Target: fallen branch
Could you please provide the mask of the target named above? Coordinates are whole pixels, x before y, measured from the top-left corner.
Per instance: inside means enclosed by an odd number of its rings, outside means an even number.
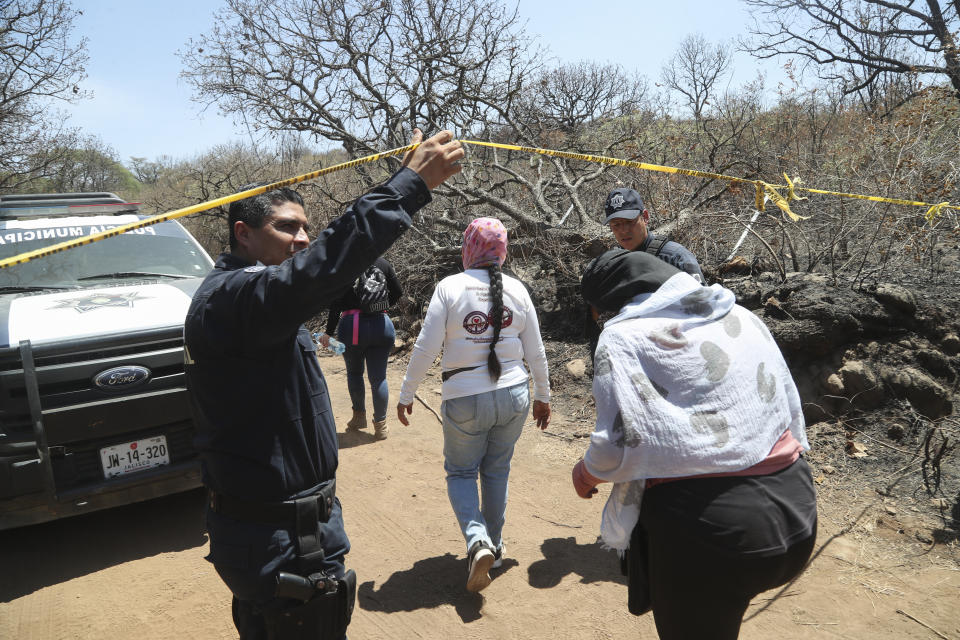
[[[558,434],[553,433],[543,430],[541,433],[548,436],[565,440],[572,443],[575,439],[571,437],[565,436]]]
[[[430,411],[436,417],[438,421],[442,424],[442,419],[438,412],[431,407],[418,393],[415,393],[415,398],[420,401],[420,403]]]
[[[554,521],[547,519],[535,514],[531,514],[536,518],[543,520],[554,525],[562,527],[579,529],[582,528],[582,525],[571,525]]]
[[[950,638],[932,627],[926,623],[922,621],[900,609],[897,609],[896,612],[905,616],[931,631],[944,640],[950,640]]]

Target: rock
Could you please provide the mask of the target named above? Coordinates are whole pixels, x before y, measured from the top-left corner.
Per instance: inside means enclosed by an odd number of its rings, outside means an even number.
[[[956,377],[949,360],[943,353],[930,349],[921,349],[916,352],[916,357],[917,361],[922,367],[935,376],[951,381]]]
[[[577,379],[581,379],[585,377],[586,373],[586,365],[583,359],[579,359],[569,360],[571,361],[566,362],[565,367],[568,373],[573,377]]]
[[[897,511],[893,506],[889,505],[885,505],[884,508],[885,512],[890,515],[896,515]]]
[[[835,467],[831,465],[822,465],[820,468],[821,472],[828,475],[835,473],[836,471]]]
[[[941,340],[941,346],[944,352],[949,355],[956,355],[960,350],[960,338],[957,334],[949,333]]]
[[[902,312],[912,315],[916,312],[916,301],[914,295],[909,291],[897,285],[887,284],[879,284],[874,294],[877,300]]]
[[[395,337],[393,347],[391,351],[391,355],[395,355],[403,351],[408,347],[413,345],[414,341],[412,338],[407,340],[405,340],[398,336],[399,337]]]
[[[951,393],[925,373],[914,367],[890,368],[884,370],[882,374],[883,380],[898,396],[906,398],[919,413],[931,419],[939,418],[950,414],[952,410]]]
[[[836,373],[829,375],[824,386],[828,394],[835,395],[844,395],[845,388],[841,377]]]
[[[871,409],[880,406],[886,399],[877,374],[863,361],[856,360],[846,362],[838,372],[843,384],[844,396],[850,398],[860,409]]]

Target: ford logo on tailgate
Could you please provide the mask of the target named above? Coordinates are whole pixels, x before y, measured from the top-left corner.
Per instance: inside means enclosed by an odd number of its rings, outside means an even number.
[[[96,387],[105,390],[125,390],[142,384],[146,382],[150,379],[151,374],[150,370],[144,367],[128,365],[109,369],[96,374],[93,378],[93,382]]]

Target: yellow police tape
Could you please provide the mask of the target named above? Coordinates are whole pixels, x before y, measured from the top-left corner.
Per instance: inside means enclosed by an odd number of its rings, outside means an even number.
[[[590,162],[686,176],[753,184],[755,188],[755,207],[763,211],[765,199],[769,199],[794,221],[808,218],[796,214],[790,209],[789,201],[807,199],[796,195],[797,191],[903,205],[929,207],[924,217],[931,222],[947,208],[960,210],[960,206],[944,202],[934,204],[924,202],[798,187],[801,181],[798,177],[792,180],[784,173],[787,185],[774,185],[761,180],[754,180],[714,173],[593,155],[499,143],[470,140],[460,140],[464,144],[496,148]],[[72,248],[89,244],[133,230],[185,216],[315,178],[334,172],[398,155],[416,148],[418,143],[367,156],[291,178],[145,219],[81,238],[60,243],[5,259],[0,261],[0,269],[24,263]],[[780,195],[779,189],[787,189],[787,196]]]
[[[929,208],[925,215],[929,222],[941,214],[944,208],[960,210],[960,206],[945,202],[934,204],[924,202],[815,189],[796,186],[802,181],[797,177],[793,181],[784,173],[788,185],[774,185],[761,180],[754,180],[713,173],[645,163],[620,159],[499,143],[463,140],[463,143],[585,161],[674,174],[752,184],[756,186],[756,207],[762,211],[764,195],[771,200],[794,221],[808,218],[795,214],[789,207],[789,201],[807,199],[796,195],[797,191],[912,206],[925,206]],[[786,198],[779,193],[780,188],[788,190]]]
[[[108,230],[73,240],[66,241],[43,248],[14,256],[0,261],[0,269],[21,264],[69,249],[89,244],[133,230],[172,220],[234,202],[243,199],[319,177],[323,175],[404,153],[417,147],[416,143],[339,164],[281,181],[272,183],[180,209],[116,227]]]

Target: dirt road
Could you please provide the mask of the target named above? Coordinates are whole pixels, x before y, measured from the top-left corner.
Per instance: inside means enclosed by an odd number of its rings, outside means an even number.
[[[375,443],[369,434],[342,434],[338,488],[353,549],[347,560],[359,577],[359,600],[349,632],[350,638],[515,638],[546,639],[657,638],[651,616],[633,617],[626,610],[626,588],[615,557],[596,543],[601,509],[609,488],[589,502],[575,497],[568,472],[587,444],[542,434],[530,423],[520,441],[514,461],[505,534],[509,556],[482,596],[466,593],[464,545],[445,493],[439,421],[418,402],[408,428],[393,421],[390,439]],[[196,491],[132,506],[0,534],[0,639],[100,639],[173,640],[235,638],[228,592],[204,557],[208,549],[202,516],[203,493]],[[932,546],[923,553],[883,533],[884,512],[875,495],[857,498],[828,484],[821,486],[821,519],[817,555],[807,573],[785,589],[763,594],[749,608],[741,637],[749,639],[854,638],[960,638],[960,568],[955,547]],[[349,411],[342,361],[323,358],[339,425],[345,424]],[[439,380],[429,378],[419,392],[430,404],[439,409]],[[390,367],[390,384],[395,396],[402,370],[399,364]],[[553,430],[562,433],[564,416],[555,414]]]

